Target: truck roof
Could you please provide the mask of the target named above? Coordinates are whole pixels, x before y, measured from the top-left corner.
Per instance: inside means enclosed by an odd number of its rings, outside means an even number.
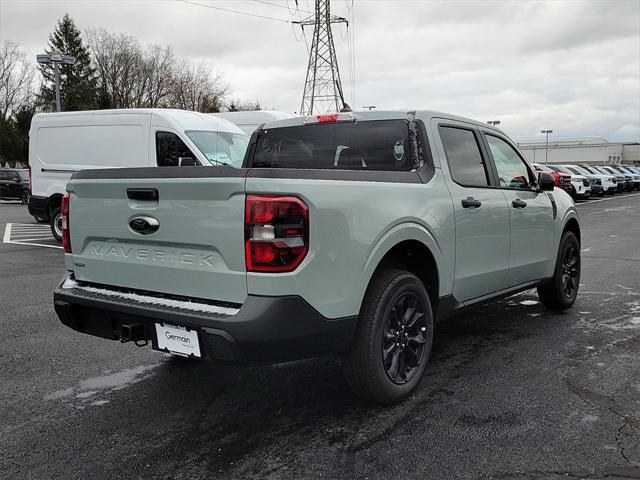
[[[438,118],[448,119],[472,124],[485,127],[485,128],[501,132],[500,129],[486,123],[461,116],[430,110],[377,110],[375,111],[356,111],[352,112],[356,119],[365,121],[378,120],[406,119],[409,112],[415,113],[417,117],[425,119]],[[296,126],[304,124],[307,117],[301,116],[287,119],[279,120],[267,123],[263,128],[278,128],[283,127]]]

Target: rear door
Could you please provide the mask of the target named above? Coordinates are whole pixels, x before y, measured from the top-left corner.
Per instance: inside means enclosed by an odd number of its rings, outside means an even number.
[[[198,168],[168,167],[160,169],[139,168],[135,169],[91,170],[78,173],[68,186],[70,194],[70,226],[74,271],[77,280],[141,290],[242,304],[247,292],[244,253],[244,188],[246,171],[225,167],[204,167]],[[142,226],[150,222],[159,225],[155,231],[135,230],[136,221]]]
[[[511,230],[511,236],[509,262],[509,276],[512,286],[544,278],[549,276],[556,258],[553,207],[548,193],[537,191],[535,174],[508,139],[493,131],[483,131],[483,137],[496,172],[500,189],[507,201]]]
[[[462,302],[504,289],[509,285],[508,281],[510,229],[508,208],[502,192],[492,186],[492,175],[478,131],[475,126],[461,122],[447,122],[437,124],[442,148],[446,162],[441,162],[453,201],[455,214],[456,243],[455,250],[455,272],[453,293],[457,300]]]
[[[0,170],[0,197],[8,197],[9,172],[6,170]]]

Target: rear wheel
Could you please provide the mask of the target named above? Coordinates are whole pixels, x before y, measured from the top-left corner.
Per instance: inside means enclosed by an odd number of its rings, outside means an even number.
[[[429,297],[423,284],[416,276],[405,270],[381,270],[374,276],[365,296],[352,346],[344,358],[344,371],[347,382],[355,393],[363,399],[382,404],[390,404],[406,398],[418,385],[423,375],[430,354],[433,337],[433,319]]]
[[[578,293],[580,278],[580,246],[576,236],[573,232],[567,231],[563,235],[561,240],[553,277],[550,282],[542,286],[538,287],[538,295],[542,304],[551,309],[560,310],[570,308],[575,301]]]
[[[25,205],[29,204],[28,203],[29,197],[29,190],[27,189],[23,189],[21,192],[20,198],[22,203]]]
[[[52,212],[50,216],[50,224],[52,233],[54,237],[58,242],[62,242],[62,220],[61,209],[57,206]]]

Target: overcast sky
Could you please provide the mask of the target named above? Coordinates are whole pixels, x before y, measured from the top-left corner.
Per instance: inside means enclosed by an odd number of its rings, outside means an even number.
[[[332,0],[332,13],[351,19],[355,42],[355,69],[350,69],[347,35],[344,25],[334,25],[334,37],[346,98],[355,110],[372,103],[380,108],[422,108],[438,110],[482,120],[501,120],[501,127],[516,140],[541,138],[540,129],[551,128],[555,137],[602,136],[610,140],[640,141],[640,0],[543,2],[511,1],[506,2],[401,0],[356,0],[350,11],[351,0]],[[207,64],[221,72],[236,98],[260,101],[264,106],[291,112],[299,111],[308,55],[299,27],[278,21],[241,15],[170,0],[75,0],[0,0],[0,40],[14,40],[32,55],[42,51],[57,20],[68,11],[81,29],[100,27],[137,36],[143,43],[172,44],[177,55]],[[266,4],[259,0],[192,0],[198,3],[291,21],[298,18],[294,0],[266,0]],[[313,0],[299,0],[300,11],[313,7]],[[355,71],[355,89],[351,88],[352,71]]]

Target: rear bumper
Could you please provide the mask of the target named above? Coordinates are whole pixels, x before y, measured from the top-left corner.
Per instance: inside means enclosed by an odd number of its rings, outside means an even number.
[[[338,319],[327,319],[321,315],[299,296],[267,297],[249,295],[243,305],[232,315],[182,309],[181,307],[145,304],[116,296],[85,291],[81,285],[73,288],[63,287],[64,281],[54,292],[54,304],[56,312],[62,323],[79,332],[113,340],[120,340],[122,326],[136,324],[144,332],[143,337],[157,347],[157,341],[154,324],[160,322],[182,326],[198,330],[202,359],[249,364],[275,363],[325,354],[343,352],[350,344],[355,328],[357,317],[349,317]],[[194,303],[185,302],[188,306]]]
[[[48,207],[49,201],[48,197],[36,196],[30,196],[28,204],[28,211],[33,217],[37,218],[48,219],[49,215]]]

